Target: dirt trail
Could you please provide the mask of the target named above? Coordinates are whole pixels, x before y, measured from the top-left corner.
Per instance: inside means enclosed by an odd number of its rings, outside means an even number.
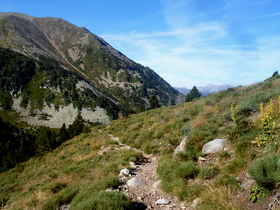
[[[139,164],[132,167],[132,171],[131,178],[136,178],[145,184],[135,187],[131,187],[127,185],[126,181],[123,181],[120,186],[120,190],[130,197],[135,204],[135,209],[149,209],[162,210],[175,209],[173,210],[187,209],[189,210],[194,208],[185,206],[183,202],[180,202],[176,196],[166,194],[160,190],[160,183],[156,183],[158,180],[156,171],[159,157],[157,156],[149,155],[140,150],[134,149],[134,150],[143,153],[143,161]],[[156,204],[156,201],[160,199],[167,199],[169,202],[169,204],[163,205]],[[110,134],[111,140],[117,141],[120,145],[120,148],[124,149],[124,145],[120,142],[118,137],[111,136]],[[126,150],[131,148],[126,146]]]

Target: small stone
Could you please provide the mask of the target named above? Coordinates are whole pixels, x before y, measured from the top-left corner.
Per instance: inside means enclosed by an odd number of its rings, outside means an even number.
[[[160,199],[156,201],[156,204],[159,205],[166,205],[170,203],[170,201],[166,199]]]
[[[205,161],[206,159],[207,158],[199,157],[199,161]]]
[[[137,168],[136,167],[135,163],[133,162],[129,162],[130,167],[133,169]]]
[[[131,172],[127,169],[123,169],[121,170],[119,175],[122,176],[128,176],[130,173]]]
[[[137,198],[138,200],[142,200],[142,198],[138,196]]]
[[[258,142],[254,141],[251,141],[252,144],[256,144]]]
[[[128,179],[127,184],[128,186],[133,187],[144,185],[146,184],[140,180],[136,178],[133,178],[129,180]]]
[[[256,181],[252,179],[249,179],[247,180],[243,183],[242,183],[240,187],[244,189],[245,190],[247,190],[251,188],[256,182]]]
[[[195,198],[197,199],[193,200],[193,202],[192,206],[194,207],[201,203],[201,198]]]
[[[123,177],[121,180],[121,181],[126,182],[127,181],[127,177]]]

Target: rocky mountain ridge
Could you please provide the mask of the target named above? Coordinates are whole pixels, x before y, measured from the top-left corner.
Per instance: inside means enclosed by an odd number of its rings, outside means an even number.
[[[47,97],[52,98],[48,105],[52,104],[62,108],[71,104],[80,104],[78,109],[87,108],[93,109],[96,105],[106,110],[108,115],[114,118],[118,117],[117,112],[122,112],[122,115],[127,115],[129,111],[138,112],[149,107],[148,100],[151,95],[156,95],[162,105],[167,106],[173,99],[177,103],[183,102],[184,96],[172,87],[151,69],[134,62],[118,51],[111,46],[101,38],[91,33],[85,28],[78,27],[62,19],[49,17],[43,18],[37,18],[25,14],[15,13],[0,13],[0,47],[17,52],[36,63],[38,68],[47,63],[46,71],[40,71],[34,74],[37,77],[32,79],[35,83],[41,83],[31,89],[30,85],[22,86],[20,92],[13,90],[11,97],[17,99],[20,97],[24,100],[32,104],[33,96],[26,97],[27,93],[26,90],[32,93],[38,92],[38,88],[46,87],[46,92],[52,92],[43,94],[39,98],[41,104],[47,101]],[[60,73],[65,71],[75,75],[75,81],[72,81],[74,87],[69,88],[62,92],[56,91],[59,85],[59,90],[63,89],[62,84],[66,84],[71,78],[69,77],[64,80]],[[77,96],[69,101],[65,100],[60,100],[63,94],[69,98],[69,93]],[[87,84],[87,88],[80,89],[75,85],[82,81]],[[90,98],[95,98],[90,102],[82,96],[86,94]],[[10,93],[5,88],[1,91],[1,95]],[[61,69],[54,77],[52,70]],[[97,99],[102,98],[99,103],[95,103]],[[39,110],[42,115],[43,104]],[[90,103],[94,103],[94,107],[90,107]],[[46,78],[47,74],[53,79]],[[33,107],[28,114],[32,114]],[[48,81],[54,81],[51,85]],[[39,82],[38,77],[42,77]],[[42,72],[46,75],[42,76]],[[112,110],[116,111],[112,114]]]

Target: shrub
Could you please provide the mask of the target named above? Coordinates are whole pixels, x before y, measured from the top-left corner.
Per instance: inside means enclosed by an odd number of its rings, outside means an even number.
[[[280,181],[280,171],[278,163],[280,158],[280,156],[273,153],[274,154],[270,154],[267,156],[263,157],[256,160],[255,161],[248,170],[248,171],[253,178],[257,183],[258,184],[263,187],[270,190],[273,190]]]

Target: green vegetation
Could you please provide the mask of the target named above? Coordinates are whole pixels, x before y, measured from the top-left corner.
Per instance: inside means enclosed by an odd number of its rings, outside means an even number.
[[[280,181],[280,170],[279,165],[280,155],[277,155],[273,153],[258,159],[256,160],[255,160],[248,170],[255,181],[256,179],[257,184],[262,187],[269,190],[273,190],[276,188]]]
[[[34,156],[40,157],[52,150],[53,150],[69,139],[80,134],[84,131],[84,132],[91,129],[87,126],[79,113],[74,122],[66,130],[65,124],[59,129],[53,129],[46,127],[41,127],[34,129],[19,129],[7,122],[4,122],[0,116],[0,133],[1,137],[0,144],[0,172],[6,171],[11,168],[12,168],[17,164],[25,161]]]
[[[185,102],[190,102],[194,100],[196,98],[198,98],[202,95],[198,90],[196,86],[195,86],[189,91],[191,92],[187,94],[185,100]]]
[[[159,158],[157,171],[158,177],[162,182],[161,186],[163,191],[176,195],[180,200],[191,202],[196,198],[201,198],[201,203],[195,208],[200,210],[213,209],[239,209],[237,193],[240,189],[242,180],[238,177],[244,177],[248,171],[257,184],[253,191],[245,190],[244,195],[256,205],[260,199],[270,194],[277,188],[280,181],[279,170],[280,149],[279,144],[280,103],[279,98],[280,93],[277,87],[280,83],[280,76],[276,75],[260,83],[249,86],[233,88],[198,99],[193,102],[167,107],[162,107],[121,118],[113,121],[108,125],[91,127],[89,132],[78,135],[73,131],[71,135],[64,125],[58,132],[62,136],[70,136],[70,140],[59,140],[63,143],[52,151],[26,161],[7,171],[0,174],[0,199],[3,198],[4,205],[10,209],[28,208],[45,209],[54,209],[64,204],[70,204],[73,209],[103,208],[108,209],[129,209],[132,204],[128,198],[117,192],[104,192],[109,187],[114,189],[118,187],[118,174],[121,169],[130,167],[129,161],[138,162],[142,160],[142,154],[133,150],[120,150],[117,142],[112,140],[109,136],[119,137],[122,143],[141,150],[149,154],[156,154]],[[219,153],[205,156],[203,162],[202,148],[204,144],[216,138],[228,139],[225,150]],[[174,150],[187,135],[186,150],[178,154],[177,158],[173,159]],[[265,144],[259,144],[258,139],[262,139]],[[234,108],[234,119],[232,115],[232,104]],[[74,129],[81,130],[77,124]],[[77,121],[81,122],[82,120],[77,117]]]
[[[151,109],[155,109],[161,107],[161,105],[160,105],[158,100],[156,96],[154,95],[153,95],[149,98],[150,108]]]

